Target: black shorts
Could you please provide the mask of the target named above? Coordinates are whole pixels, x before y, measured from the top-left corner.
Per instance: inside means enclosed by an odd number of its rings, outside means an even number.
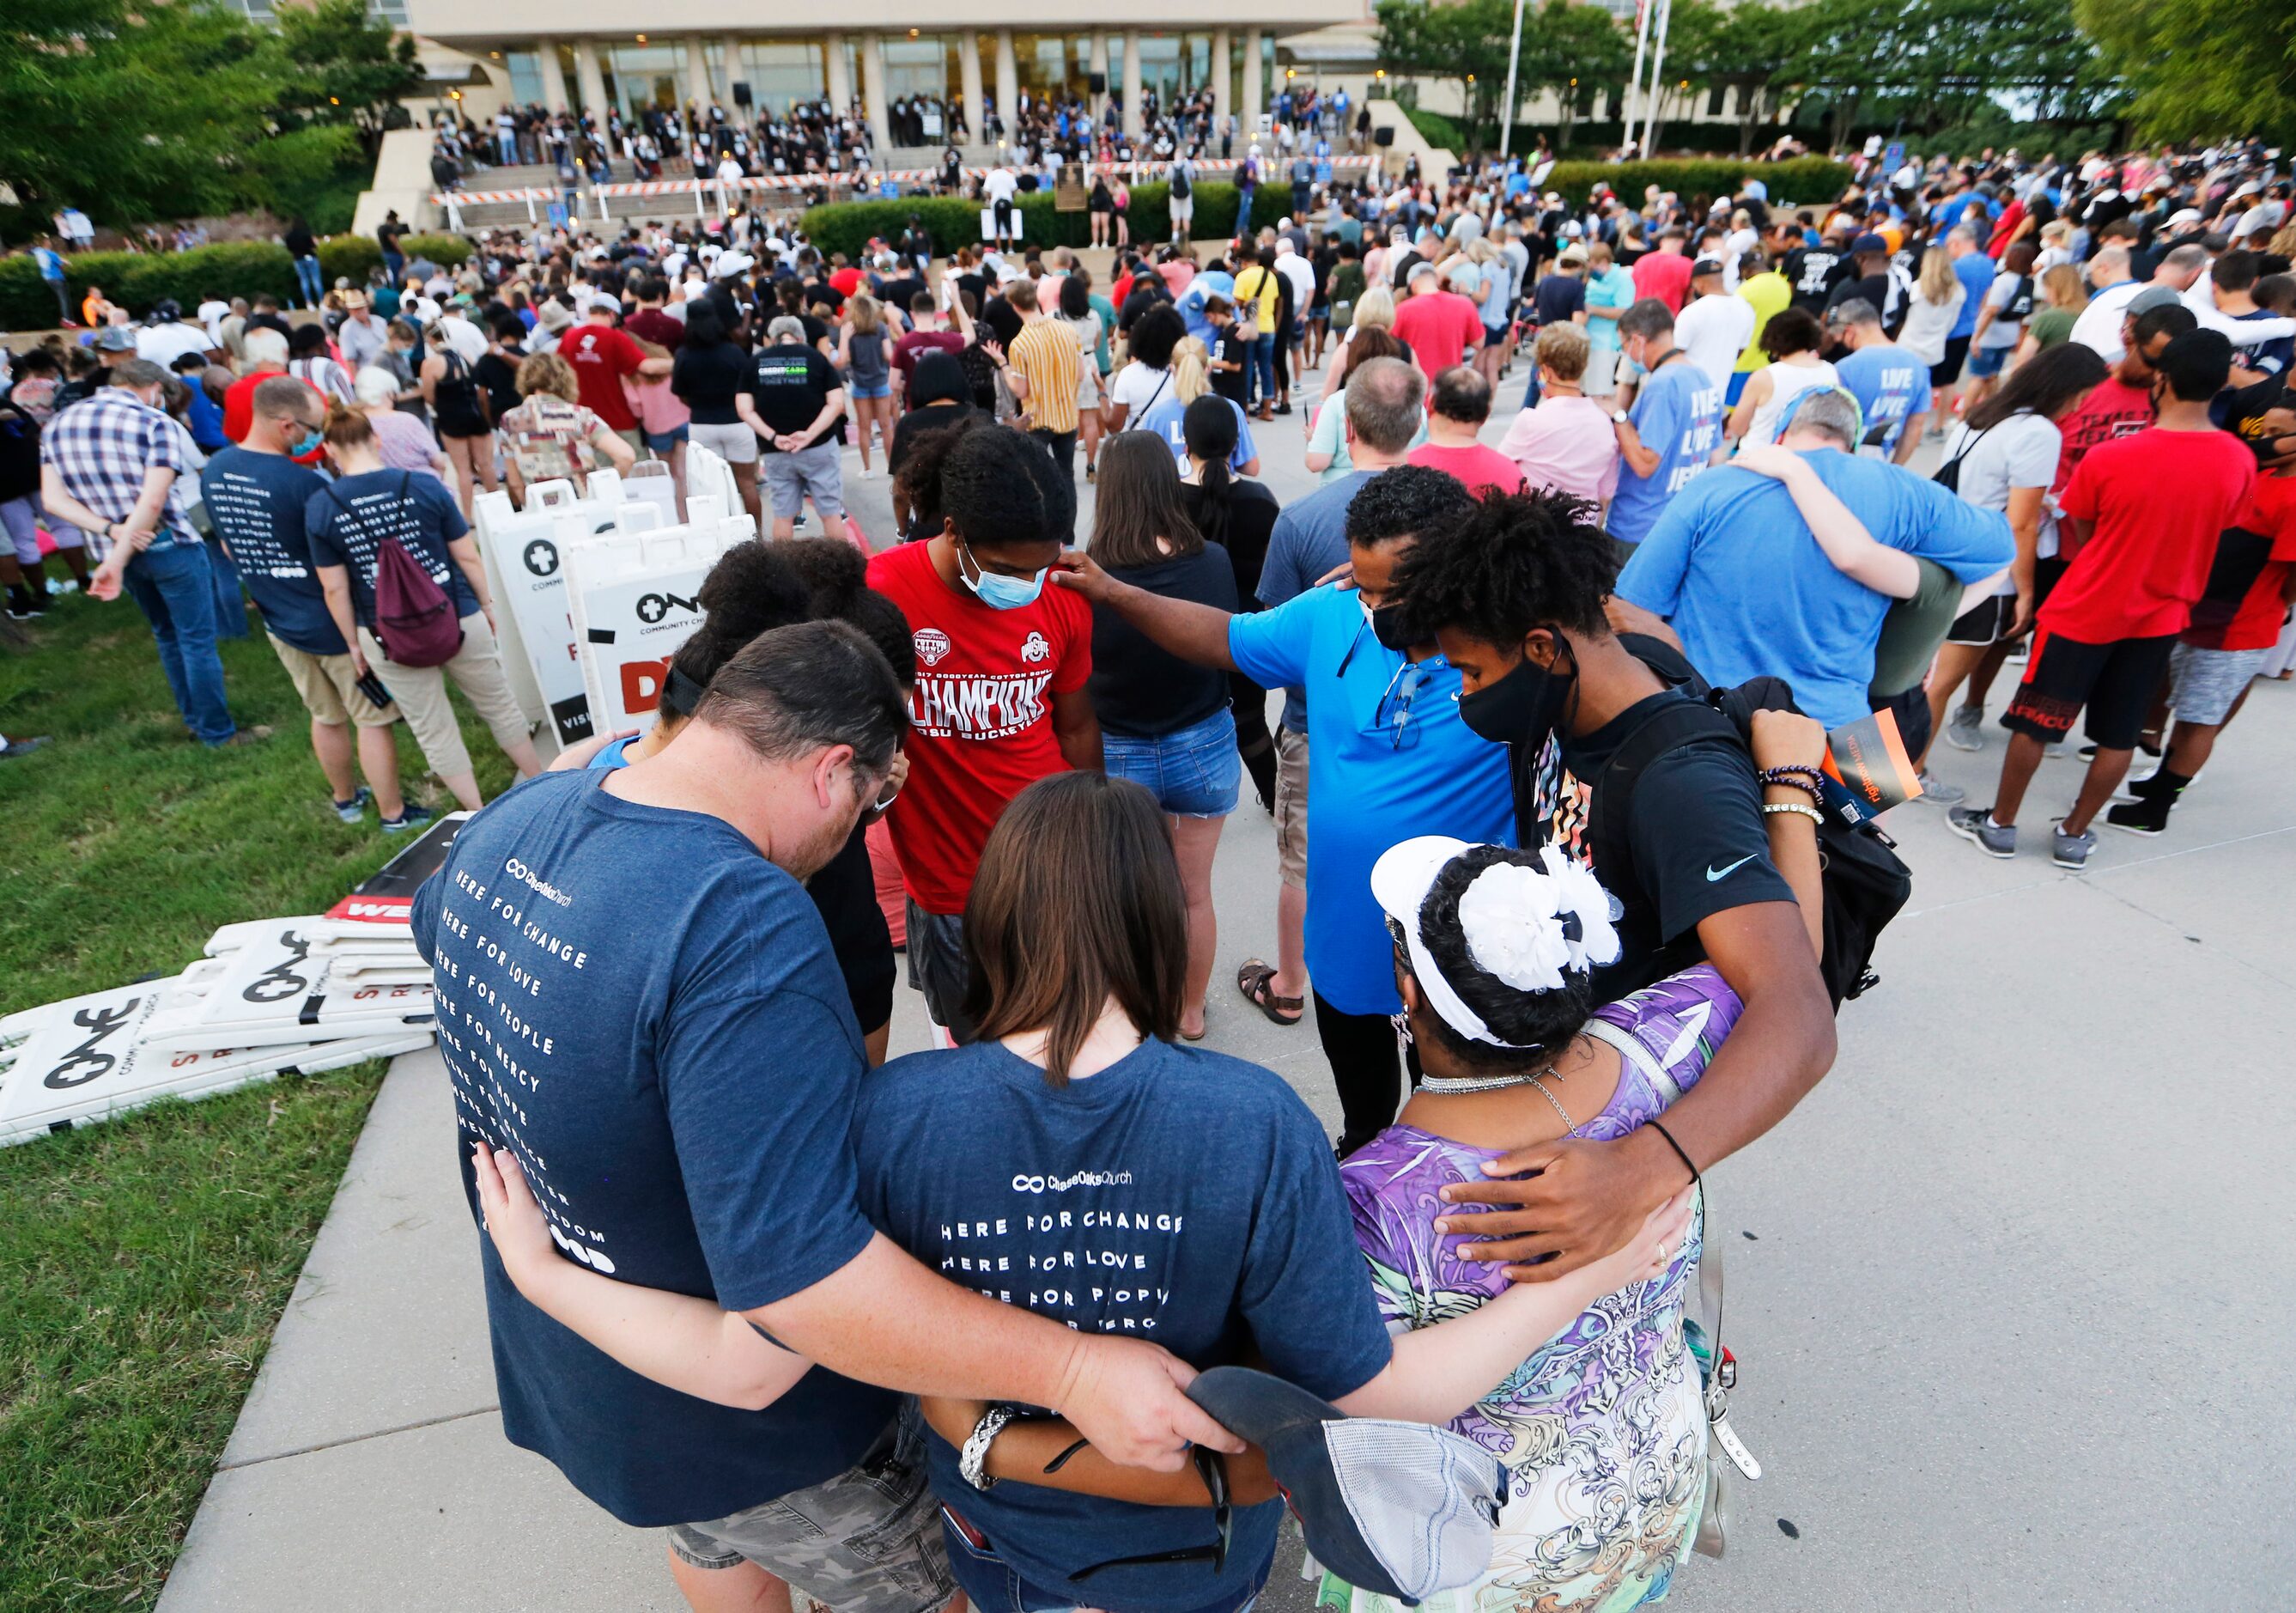
[[[1942,389],[1951,387],[1958,378],[1965,362],[1972,339],[1969,335],[1948,338],[1942,359],[1931,367],[1931,384],[1934,388]]]
[[[2036,631],[2024,677],[2002,720],[2004,726],[2048,743],[2065,737],[2086,706],[2086,737],[2103,750],[2133,750],[2165,672],[2177,635],[2122,639],[2102,645],[2082,643],[2039,628]]]
[[[1999,595],[1982,600],[1956,619],[1948,630],[1945,642],[1966,646],[1983,647],[2006,639],[2016,615],[2016,597],[2013,595]]]

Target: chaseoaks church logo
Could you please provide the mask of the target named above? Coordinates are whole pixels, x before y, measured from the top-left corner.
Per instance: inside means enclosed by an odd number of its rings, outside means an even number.
[[[529,542],[523,551],[522,561],[529,573],[539,578],[547,578],[556,574],[560,566],[560,556],[556,546],[548,539],[537,538]]]

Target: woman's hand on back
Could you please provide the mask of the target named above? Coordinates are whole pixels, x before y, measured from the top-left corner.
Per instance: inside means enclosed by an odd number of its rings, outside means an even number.
[[[496,1151],[481,1141],[472,1146],[472,1162],[483,1225],[514,1286],[525,1294],[548,1262],[557,1261],[546,1216],[524,1178],[515,1156],[506,1150]]]

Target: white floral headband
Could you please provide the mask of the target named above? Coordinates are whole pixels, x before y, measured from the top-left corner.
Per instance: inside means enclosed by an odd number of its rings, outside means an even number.
[[[1611,916],[1611,899],[1593,874],[1552,845],[1538,852],[1543,871],[1512,862],[1495,863],[1475,876],[1457,901],[1459,926],[1470,961],[1505,984],[1524,992],[1562,988],[1566,975],[1615,962],[1622,950]],[[1439,1016],[1461,1034],[1489,1045],[1516,1049],[1522,1045],[1505,1041],[1465,1003],[1427,951],[1415,922],[1404,927],[1414,973]]]

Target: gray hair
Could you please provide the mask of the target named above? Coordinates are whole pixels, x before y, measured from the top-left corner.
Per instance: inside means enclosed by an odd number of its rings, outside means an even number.
[[[2196,275],[2209,267],[2210,259],[2207,251],[2199,244],[2189,243],[2171,249],[2161,260],[2159,267],[2178,273],[2192,272]]]
[[[787,315],[782,315],[773,319],[766,328],[768,343],[779,343],[785,340],[802,343],[805,340],[805,326],[800,319]]]
[[[1416,366],[1394,358],[1374,358],[1350,368],[1344,391],[1346,418],[1357,438],[1374,452],[1388,455],[1406,453],[1423,420],[1424,378]]]
[[[1870,301],[1863,298],[1849,298],[1826,311],[1826,323],[1834,325],[1881,325],[1882,316]]]
[[[824,621],[786,625],[760,633],[716,671],[694,712],[695,720],[738,734],[757,754],[768,761],[794,761],[836,745],[851,746],[858,767],[874,773],[888,769],[907,724],[906,707],[892,668],[874,644],[849,624]]]
[[[1781,439],[1790,432],[1809,432],[1833,437],[1846,449],[1855,449],[1863,433],[1862,412],[1855,399],[1840,387],[1812,389],[1791,406],[1789,419],[1780,433]]]
[[[1958,224],[1948,232],[1948,239],[1959,239],[1973,245],[1978,244],[1979,237],[1975,228],[1966,224]]]
[[[1648,340],[1673,331],[1675,324],[1673,312],[1662,300],[1649,296],[1632,304],[1618,319],[1618,332],[1621,338],[1632,337]]]
[[[158,364],[140,358],[127,358],[111,368],[108,377],[109,384],[127,389],[138,389],[158,385],[165,389],[173,379],[168,371]]]

